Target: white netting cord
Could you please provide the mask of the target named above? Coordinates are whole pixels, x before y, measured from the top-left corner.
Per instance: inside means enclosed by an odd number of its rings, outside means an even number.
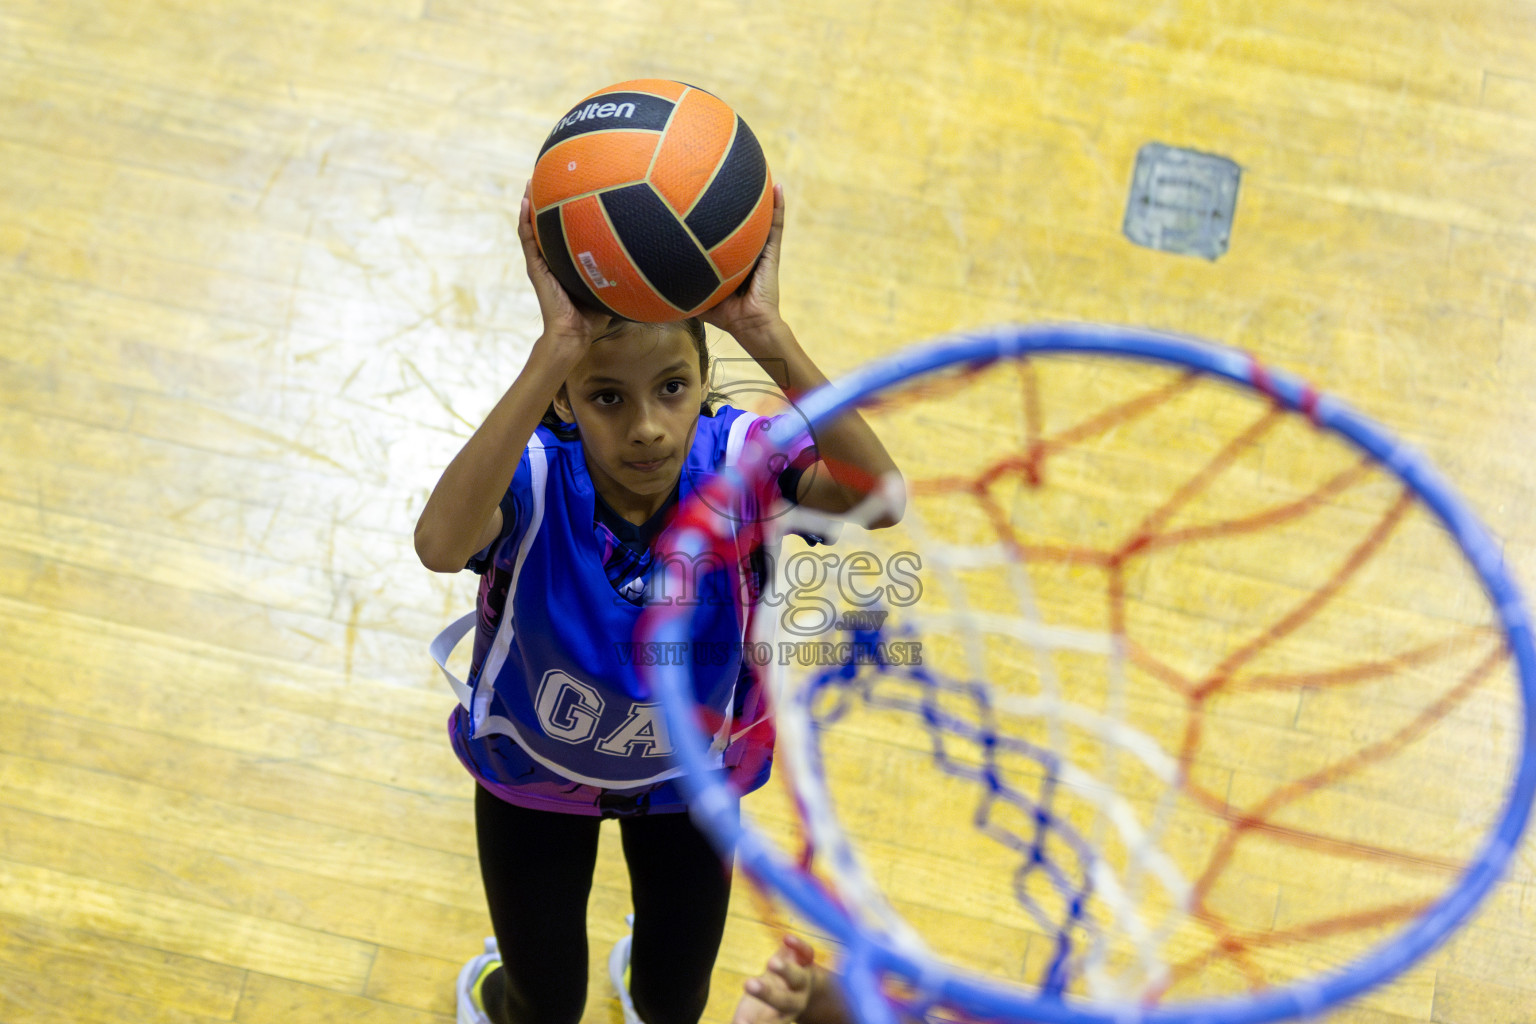
[[[1019,553],[1000,543],[970,546],[935,541],[914,505],[907,503],[900,480],[893,477],[840,520],[865,526],[906,504],[903,525],[950,600],[947,610],[907,609],[902,626],[917,637],[941,633],[960,638],[969,680],[984,687],[995,710],[1045,724],[1053,780],[1095,811],[1083,867],[1085,891],[1118,941],[1113,945],[1087,915],[1066,926],[1089,931],[1091,942],[1073,955],[1067,968],[1097,1000],[1135,1002],[1161,991],[1169,976],[1165,942],[1188,914],[1192,887],[1161,847],[1181,782],[1178,762],[1151,737],[1125,721],[1126,658],[1124,641],[1109,633],[1048,624],[1038,608],[1028,570]],[[775,659],[770,670],[770,690],[776,712],[781,751],[822,869],[850,912],[919,962],[937,960],[921,937],[891,906],[839,823],[820,763],[818,729],[813,717],[816,672],[792,676],[784,659]],[[998,694],[988,679],[985,655],[987,635],[1013,639],[1033,650],[1041,686],[1036,695]],[[1068,701],[1052,657],[1056,651],[1082,652],[1102,657],[1108,667],[1108,701],[1102,712]],[[1004,565],[1019,615],[971,608],[959,574],[962,569]],[[1122,757],[1140,764],[1159,783],[1159,796],[1145,825],[1120,789]],[[1069,728],[1094,737],[1104,754],[1101,775],[1066,761]],[[830,520],[824,515],[793,507],[773,523],[776,535],[823,530]],[[1168,907],[1158,920],[1148,920],[1143,905],[1148,880],[1163,888]],[[1112,830],[1126,851],[1126,864],[1118,870],[1098,854]],[[755,615],[753,641],[774,644],[777,616]],[[857,690],[859,678],[878,671],[874,666],[859,664],[835,685]],[[1116,947],[1133,950],[1132,965],[1116,973],[1110,962]],[[1017,850],[1020,839],[986,831],[989,836]],[[778,593],[790,592],[782,575],[774,583]],[[982,781],[982,802],[995,798]],[[782,560],[772,570],[783,573]]]
[[[787,659],[772,659],[769,668],[768,687],[776,718],[778,751],[782,753],[809,835],[822,867],[847,910],[914,958],[934,958],[917,932],[891,908],[838,823],[820,765],[808,703],[815,696],[811,688],[790,681]],[[852,523],[865,526],[905,506],[905,489],[899,476],[885,479],[860,505],[846,514],[835,518],[795,506],[773,522],[773,532],[780,537],[800,531],[824,535],[829,527]],[[752,641],[773,646],[777,641],[779,619],[770,614],[754,615]],[[787,594],[784,560],[774,560],[769,567],[776,577],[764,590]]]
[[[1152,737],[1128,725],[1127,645],[1124,636],[1093,631],[1071,631],[1045,626],[1023,552],[1000,543],[1011,590],[1028,623],[1042,631],[1041,640],[1031,643],[1042,684],[1042,698],[1030,699],[1007,695],[999,702],[1024,717],[1042,717],[1048,722],[1052,750],[1063,755],[1068,748],[1062,724],[1070,724],[1099,738],[1105,776],[1100,780],[1063,758],[1060,764],[1063,780],[1097,809],[1087,843],[1094,852],[1106,849],[1107,829],[1114,827],[1128,853],[1121,876],[1100,856],[1091,865],[1095,890],[1111,914],[1114,928],[1136,951],[1136,966],[1116,976],[1109,967],[1110,944],[1102,941],[1089,948],[1079,965],[1091,994],[1099,998],[1142,998],[1165,987],[1170,973],[1164,944],[1187,915],[1192,897],[1190,885],[1160,846],[1182,784],[1179,764]],[[1052,655],[1054,651],[1076,649],[1104,655],[1107,672],[1106,708],[1098,714],[1066,699]],[[1151,772],[1160,784],[1149,827],[1144,829],[1122,794],[1121,753],[1129,754]],[[1170,909],[1155,928],[1149,928],[1138,908],[1143,905],[1143,882],[1149,872],[1170,897]],[[1028,517],[1029,503],[1021,502],[1014,515],[1020,522]],[[1092,641],[1105,645],[1096,651]]]

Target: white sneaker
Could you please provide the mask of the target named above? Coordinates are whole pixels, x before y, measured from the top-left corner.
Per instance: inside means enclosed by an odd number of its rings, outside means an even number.
[[[617,941],[610,952],[608,963],[610,980],[618,997],[626,1024],[643,1024],[634,1007],[628,987],[631,948],[633,935],[627,933]],[[626,915],[626,923],[633,929],[633,915]]]
[[[457,1024],[492,1024],[477,996],[476,987],[487,967],[499,966],[501,960],[496,940],[492,937],[485,940],[484,953],[470,959],[461,970],[457,984]]]

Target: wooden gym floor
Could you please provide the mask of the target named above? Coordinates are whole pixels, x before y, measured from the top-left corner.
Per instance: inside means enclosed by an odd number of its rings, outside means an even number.
[[[1536,12],[1522,0],[923,3],[508,3],[489,0],[117,0],[4,0],[0,29],[0,1022],[450,1021],[454,973],[489,931],[476,869],[469,784],[443,737],[451,698],[425,653],[429,638],[471,602],[472,579],[433,577],[413,557],[410,528],[440,469],[516,372],[540,325],[515,242],[516,205],[543,134],[580,95],[626,77],[668,77],[699,83],[736,106],[757,132],[789,200],[784,306],[802,338],[831,373],[939,332],[1003,321],[1094,320],[1166,328],[1243,346],[1348,398],[1428,452],[1489,522],[1523,580],[1536,585],[1536,406]],[[1527,843],[1488,913],[1385,996],[1328,1016],[1352,1024],[1514,1024],[1536,1020],[1536,862]],[[1120,231],[1135,153],[1147,141],[1219,153],[1244,168],[1230,252],[1213,262],[1134,247]],[[707,1021],[721,1023],[774,940],[743,891],[721,956]],[[590,1022],[619,1020],[600,965],[628,907],[620,861],[606,846],[593,900]]]

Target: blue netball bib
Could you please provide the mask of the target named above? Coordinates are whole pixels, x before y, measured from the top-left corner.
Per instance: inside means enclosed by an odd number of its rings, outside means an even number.
[[[642,608],[616,592],[605,571],[604,552],[593,530],[595,494],[578,441],[561,441],[541,428],[531,441],[513,487],[528,521],[503,541],[511,575],[506,604],[488,649],[466,685],[444,670],[469,713],[475,740],[498,733],[510,736],[533,759],[570,781],[613,789],[629,789],[677,776],[661,705],[640,686],[636,661],[650,654],[637,650],[632,638]],[[703,565],[691,574],[690,594],[678,596],[701,604],[692,651],[672,652],[693,662],[696,698],[721,723],[715,748],[724,749],[732,729],[731,714],[745,626],[734,573]],[[738,453],[755,416],[728,408],[700,420],[680,482],[680,502]],[[439,664],[475,619],[472,614],[448,629],[433,646]]]

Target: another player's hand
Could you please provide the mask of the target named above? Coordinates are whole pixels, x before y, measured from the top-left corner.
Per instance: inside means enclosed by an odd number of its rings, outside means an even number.
[[[730,333],[740,341],[744,336],[772,328],[779,320],[779,271],[785,215],[784,187],[776,184],[773,191],[772,221],[767,240],[752,272],[742,286],[715,306],[701,314],[701,319]]]
[[[762,974],[744,982],[744,994],[733,1015],[732,1024],[791,1024],[804,1012],[811,998],[814,973],[814,953],[809,944],[797,936],[786,935],[782,945],[769,960]]]
[[[544,336],[552,341],[568,342],[580,347],[580,354],[584,354],[586,345],[607,327],[611,319],[609,315],[585,309],[575,304],[551,271],[538,246],[532,210],[530,181],[521,202],[518,226],[518,233],[524,254],[528,276],[536,294],[544,324]]]

